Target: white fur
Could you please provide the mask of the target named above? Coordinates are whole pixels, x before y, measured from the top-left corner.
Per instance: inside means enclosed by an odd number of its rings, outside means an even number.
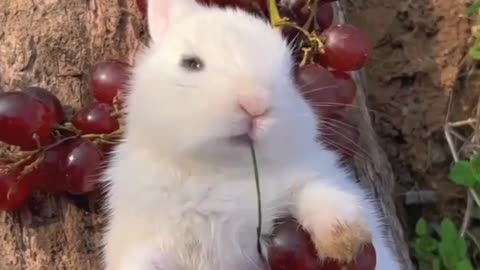
[[[268,24],[241,11],[202,7],[189,0],[150,0],[149,26],[153,42],[139,59],[134,70],[127,105],[128,114],[125,141],[118,146],[107,172],[109,223],[105,236],[104,261],[106,270],[242,270],[261,269],[256,248],[257,207],[255,183],[249,147],[232,144],[227,138],[247,132],[246,116],[238,106],[238,97],[246,95],[266,97],[273,110],[261,126],[262,130],[255,143],[259,162],[263,205],[263,234],[270,233],[274,219],[291,213],[311,232],[316,243],[322,243],[332,237],[332,227],[336,222],[365,223],[372,235],[378,258],[377,270],[400,270],[383,235],[379,217],[367,193],[354,183],[353,177],[339,165],[336,154],[323,148],[315,139],[318,124],[314,113],[296,89],[290,74],[292,63],[289,49],[279,33],[271,29]],[[198,72],[188,72],[178,65],[182,56],[194,54],[204,60],[205,68]]]

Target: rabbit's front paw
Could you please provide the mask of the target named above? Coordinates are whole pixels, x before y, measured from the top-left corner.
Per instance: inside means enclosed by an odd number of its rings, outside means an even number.
[[[319,257],[324,258],[331,258],[345,263],[350,262],[355,259],[362,247],[371,242],[371,233],[368,226],[367,216],[362,206],[363,204],[354,196],[346,192],[335,190],[323,190],[313,189],[304,191],[299,201],[298,216],[299,222],[309,233],[318,252]]]

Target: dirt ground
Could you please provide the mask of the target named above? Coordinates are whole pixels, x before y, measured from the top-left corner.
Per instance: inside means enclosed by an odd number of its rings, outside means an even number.
[[[344,0],[347,10],[347,17],[349,21],[363,29],[370,37],[375,47],[372,62],[366,69],[368,80],[368,99],[376,131],[397,175],[397,202],[404,212],[403,219],[407,232],[411,234],[414,224],[420,215],[436,219],[444,215],[460,219],[464,205],[465,191],[452,185],[448,177],[448,171],[451,165],[452,159],[444,137],[443,127],[446,121],[450,97],[452,96],[450,120],[459,120],[468,118],[476,104],[478,95],[477,77],[467,54],[470,41],[472,21],[466,15],[467,1],[435,0],[370,0],[356,1]],[[404,202],[405,193],[416,189],[437,191],[439,200],[433,205],[405,207]],[[466,78],[470,83],[466,84]]]

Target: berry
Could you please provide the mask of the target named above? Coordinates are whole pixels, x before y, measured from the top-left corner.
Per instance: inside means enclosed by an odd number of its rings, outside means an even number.
[[[91,85],[91,90],[96,100],[101,103],[113,104],[115,98],[121,98],[125,87],[129,77],[129,71],[130,65],[124,62],[117,60],[112,59],[104,62],[97,63],[94,67],[92,72]]]
[[[332,73],[320,65],[311,64],[309,65],[301,66],[296,73],[296,78],[298,86],[305,99],[310,102],[314,110],[320,113],[321,115],[326,116],[335,112],[338,108],[338,99],[337,94],[340,90],[340,86],[337,84],[337,80]]]
[[[62,123],[65,119],[65,113],[62,105],[58,98],[53,94],[49,91],[43,88],[39,87],[28,87],[23,90],[26,94],[39,101],[46,106],[50,113],[52,113],[54,117],[54,122],[58,124]]]
[[[19,146],[24,150],[34,150],[37,146],[34,135],[38,136],[39,143],[43,145],[51,141],[51,135],[54,125],[54,114],[42,103],[23,92],[7,92],[0,95],[0,126],[2,130],[0,133],[0,140],[8,144]]]
[[[284,19],[287,20],[292,23],[296,23],[297,19],[295,13],[291,10],[287,8],[281,7],[279,9],[280,16]],[[293,27],[288,26],[284,26],[282,30],[283,35],[287,38],[288,41],[292,41],[298,34],[299,30]]]
[[[345,24],[338,24],[324,31],[323,35],[325,39],[325,52],[324,56],[327,63],[331,68],[341,71],[351,71],[361,69],[369,60],[371,52],[371,48],[368,39],[364,33],[363,33],[357,28],[353,26]]]
[[[95,178],[99,176],[103,154],[94,143],[84,139],[78,139],[70,145],[68,153],[66,156],[65,165],[65,188],[70,194],[77,195],[87,194],[95,190],[96,180]]]
[[[288,0],[280,0],[280,5],[289,7],[290,8],[295,11],[296,11],[301,8],[306,6],[308,1],[309,0],[298,0],[294,1]]]
[[[113,107],[107,104],[95,103],[79,111],[72,121],[73,126],[80,130],[82,134],[107,134],[112,132],[118,129],[119,125],[118,121],[115,117],[111,116],[114,111]]]
[[[31,194],[32,190],[30,182],[25,178],[18,180],[15,175],[8,172],[6,166],[0,166],[0,210],[9,211],[16,211],[21,209],[25,207]]]
[[[294,219],[290,218],[286,218],[278,222],[272,233],[272,240],[270,245],[269,245],[268,258],[270,269],[275,270],[315,270],[319,269],[319,261],[317,257],[315,249],[308,233],[304,231]]]
[[[36,186],[42,190],[54,193],[65,192],[65,180],[64,173],[66,156],[70,144],[69,140],[52,148],[47,150],[44,155],[43,159],[39,165],[36,170],[29,175]]]
[[[318,26],[318,30],[322,31],[328,28],[332,25],[334,17],[334,11],[332,6],[330,3],[326,2],[327,3],[319,3],[315,16],[316,22]]]
[[[349,74],[344,72],[338,71],[331,71],[339,87],[336,96],[336,111],[339,111],[348,105],[353,104],[355,100],[357,91],[356,85],[354,81]]]
[[[362,249],[354,261],[347,266],[347,270],[375,270],[376,264],[376,252],[374,247],[372,244],[368,244]]]
[[[136,0],[136,2],[137,6],[141,13],[144,17],[147,15],[147,0]]]

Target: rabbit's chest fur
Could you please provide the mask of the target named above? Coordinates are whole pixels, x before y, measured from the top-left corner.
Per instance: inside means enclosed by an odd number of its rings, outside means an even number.
[[[256,230],[258,222],[257,196],[253,168],[229,169],[228,175],[222,170],[214,171],[198,176],[190,176],[164,165],[154,165],[131,157],[124,160],[117,160],[108,172],[113,179],[110,202],[112,212],[110,240],[119,244],[110,244],[117,252],[110,253],[121,257],[129,251],[123,248],[148,243],[164,252],[166,256],[176,259],[188,269],[208,270],[233,269],[253,269],[258,260]],[[295,177],[290,169],[288,174],[280,169],[262,171],[261,177],[263,233],[267,233],[271,230],[274,219],[285,214],[292,202],[292,192],[300,182],[301,177]]]

